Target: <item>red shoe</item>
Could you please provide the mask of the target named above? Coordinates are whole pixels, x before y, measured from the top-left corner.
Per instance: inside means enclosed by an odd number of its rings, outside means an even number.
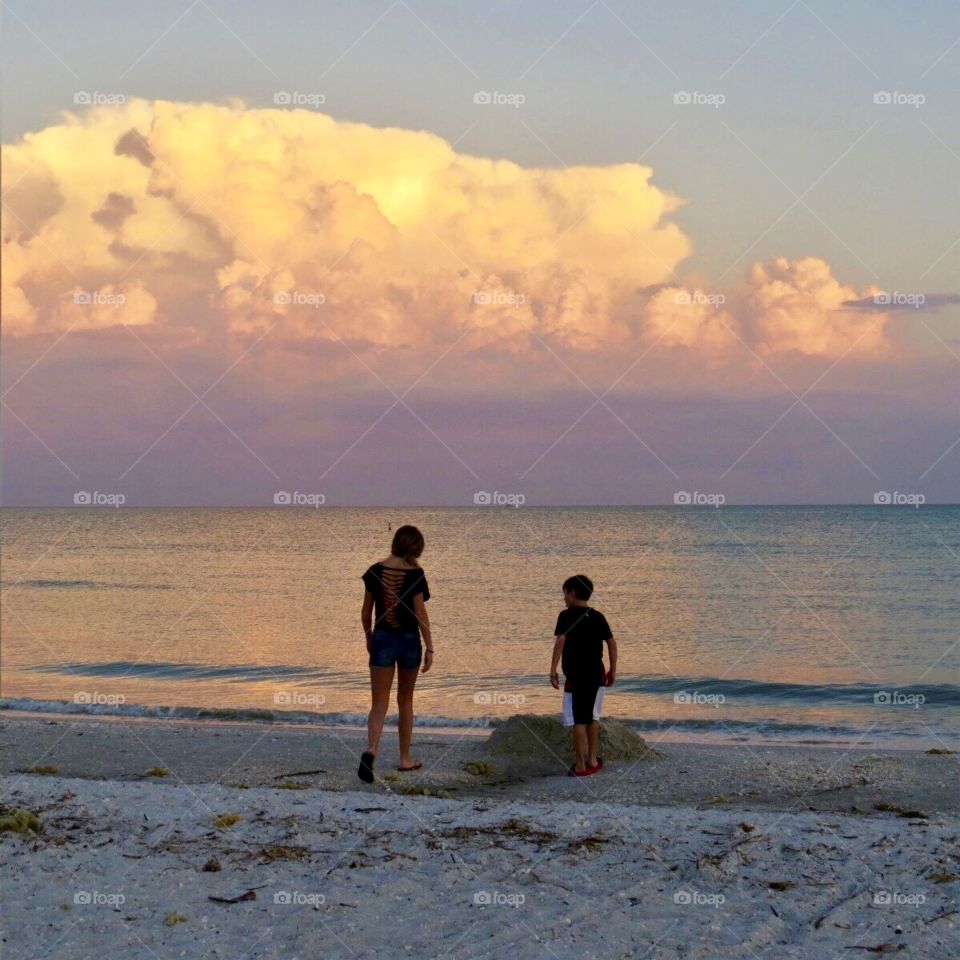
[[[568,776],[577,777],[584,777],[592,775],[598,768],[587,767],[582,771],[578,771],[573,767],[568,768]]]
[[[603,768],[604,762],[602,757],[598,757],[598,761],[596,765],[592,767],[588,766],[587,769],[594,773],[598,772]]]

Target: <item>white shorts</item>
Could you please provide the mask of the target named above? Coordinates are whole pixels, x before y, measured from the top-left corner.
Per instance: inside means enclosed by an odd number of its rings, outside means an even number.
[[[573,706],[572,692],[564,692],[563,705],[563,723],[565,727],[574,727]],[[593,709],[593,720],[600,721],[601,717],[605,689],[602,685],[598,690],[596,696]]]

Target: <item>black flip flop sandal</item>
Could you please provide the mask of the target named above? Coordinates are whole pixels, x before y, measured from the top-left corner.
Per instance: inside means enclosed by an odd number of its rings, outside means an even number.
[[[358,770],[358,776],[364,783],[373,783],[375,778],[373,768],[375,760],[375,755],[367,751],[362,754]]]

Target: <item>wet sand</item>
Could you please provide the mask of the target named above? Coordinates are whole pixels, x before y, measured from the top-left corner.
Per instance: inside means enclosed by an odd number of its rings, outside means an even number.
[[[660,754],[659,759],[609,765],[602,773],[584,780],[568,778],[558,757],[555,776],[504,777],[484,748],[488,731],[418,731],[415,744],[424,769],[412,774],[397,774],[396,735],[391,729],[384,732],[376,786],[366,787],[356,777],[357,758],[365,745],[365,732],[354,728],[294,727],[252,723],[174,723],[152,720],[136,722],[84,718],[21,718],[5,714],[0,729],[0,769],[8,775],[35,765],[55,766],[60,776],[102,779],[138,779],[157,765],[169,770],[171,781],[189,784],[215,782],[243,787],[274,785],[286,773],[309,789],[386,791],[404,789],[443,791],[454,797],[495,797],[510,799],[603,801],[629,805],[723,804],[724,800],[751,808],[856,812],[871,813],[877,803],[941,813],[960,811],[960,755],[901,751],[788,746],[725,746],[648,741]],[[494,768],[488,776],[469,773],[466,766],[485,761]]]

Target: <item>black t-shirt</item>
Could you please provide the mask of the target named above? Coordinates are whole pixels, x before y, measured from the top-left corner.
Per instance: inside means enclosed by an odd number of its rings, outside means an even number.
[[[594,608],[577,606],[565,609],[559,614],[554,636],[565,635],[565,640],[562,655],[562,668],[568,690],[578,685],[590,686],[602,684],[604,678],[603,643],[613,636],[605,616]]]
[[[362,578],[366,588],[374,597],[376,617],[373,628],[398,633],[419,632],[419,625],[414,610],[414,598],[421,593],[425,602],[431,597],[424,571],[419,568],[407,569],[388,567],[381,563],[375,563],[363,574]]]

